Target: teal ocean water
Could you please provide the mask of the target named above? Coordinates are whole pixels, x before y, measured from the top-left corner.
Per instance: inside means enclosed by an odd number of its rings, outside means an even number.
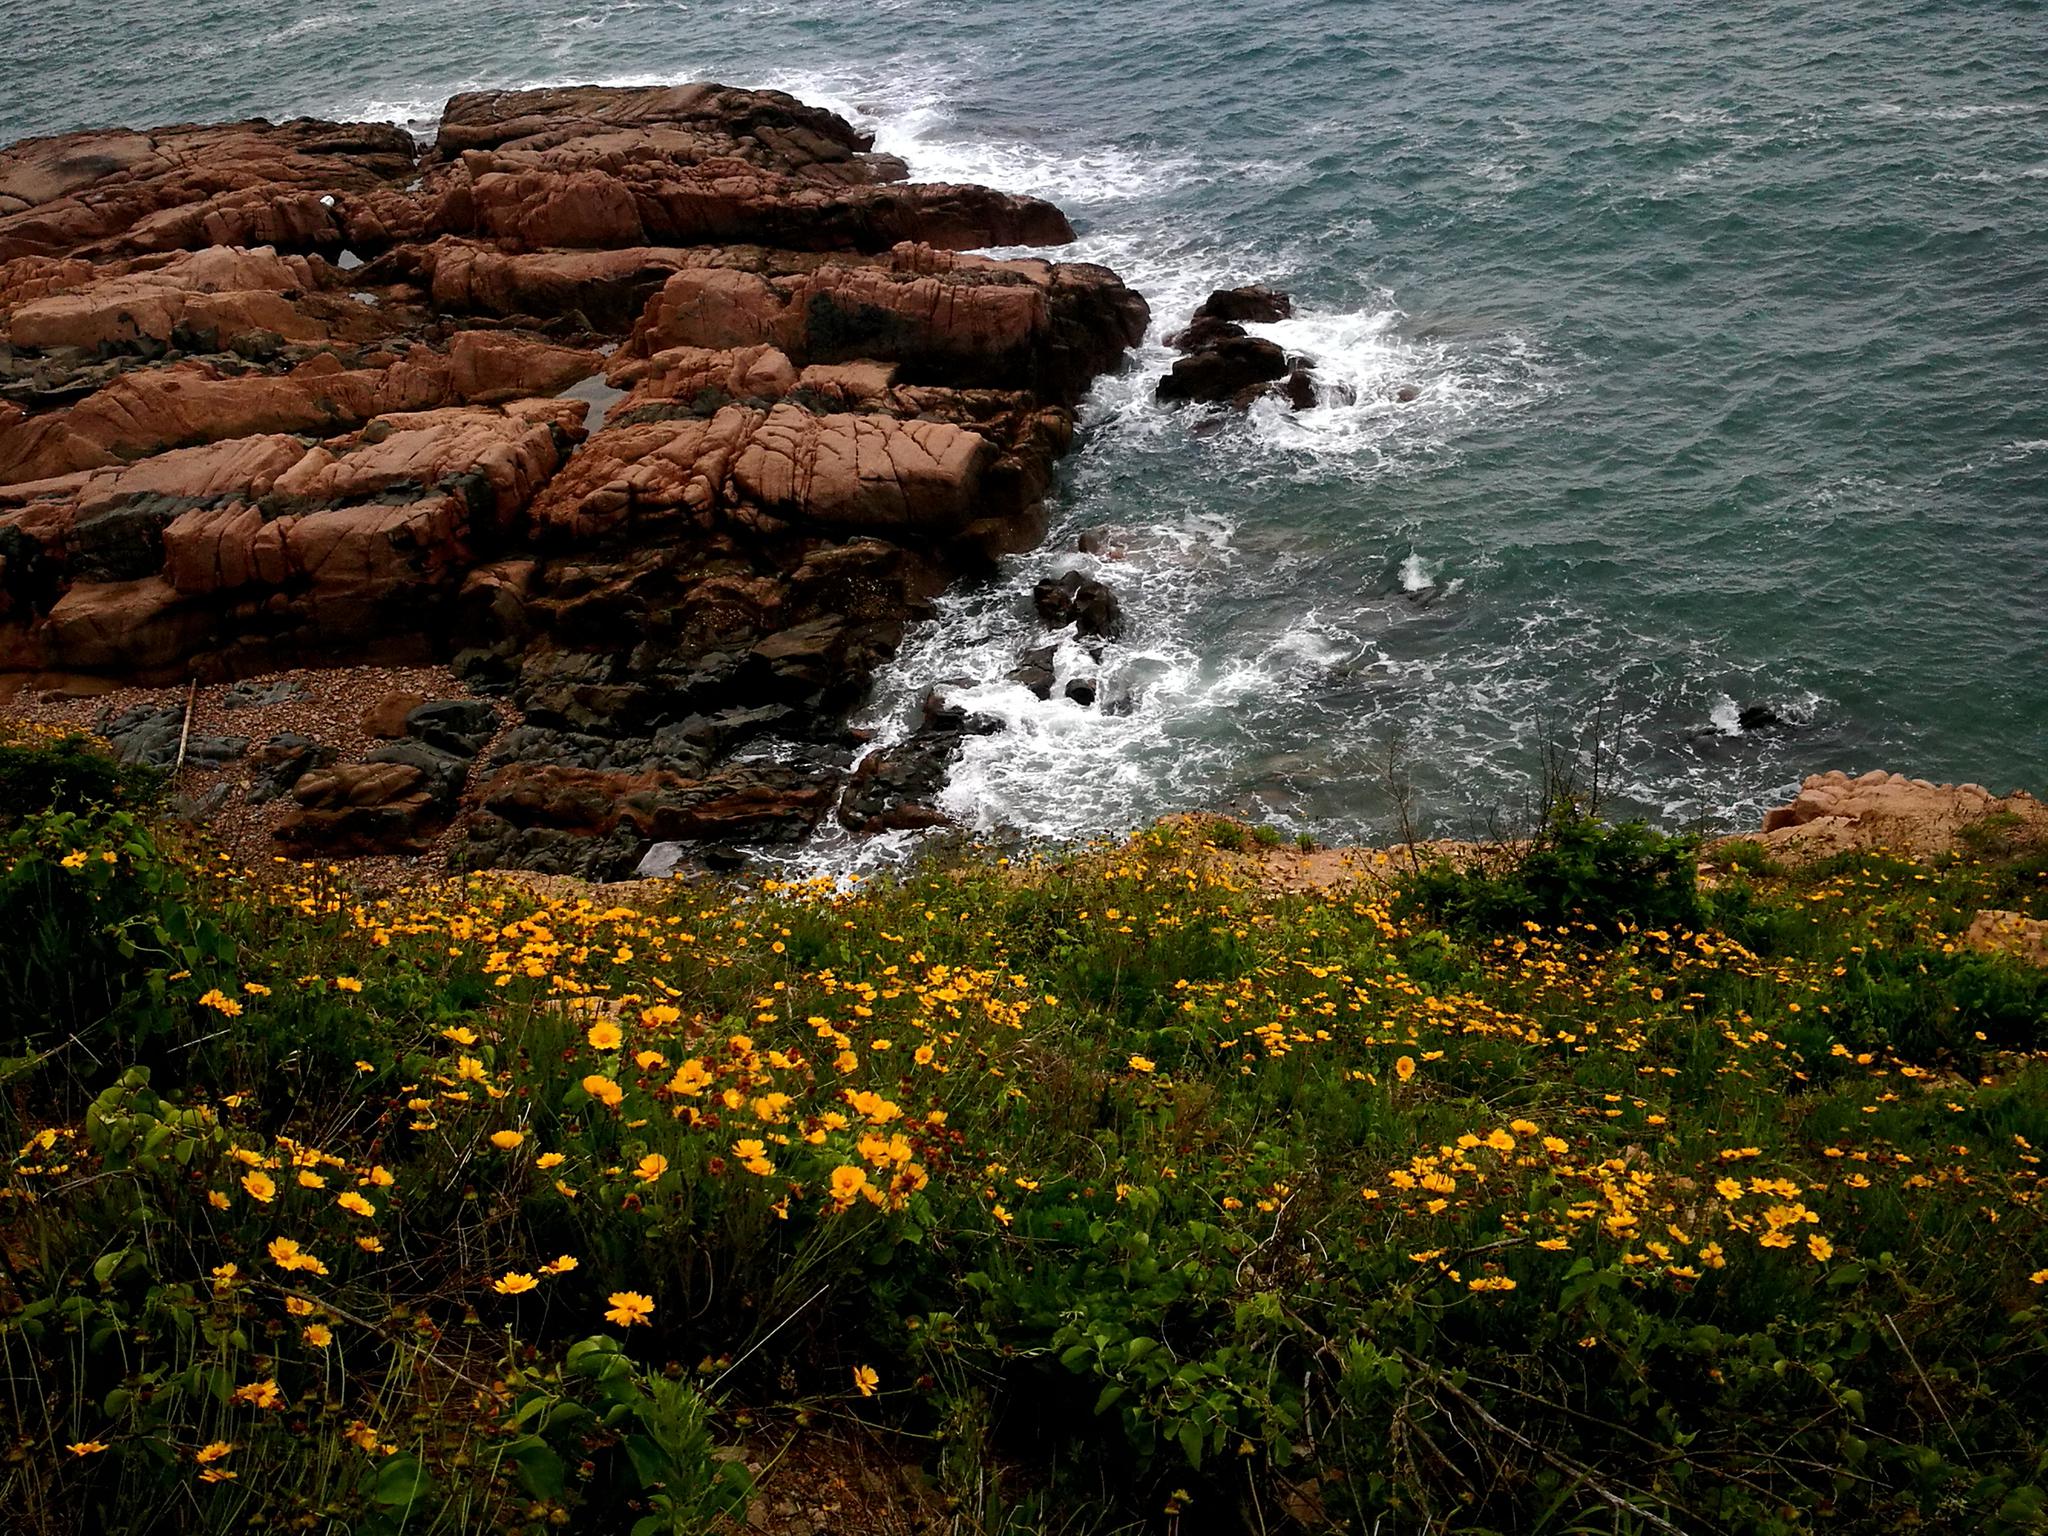
[[[1601,726],[1620,802],[1670,823],[1746,824],[1808,772],[1835,765],[2048,789],[2048,22],[2040,3],[1716,6],[1702,0],[1397,6],[1363,1],[872,0],[868,3],[465,0],[157,0],[146,7],[61,0],[19,9],[0,68],[0,136],[254,114],[394,118],[425,134],[447,93],[490,85],[707,79],[784,88],[855,117],[924,179],[969,179],[1055,198],[1082,232],[1075,255],[1113,264],[1151,299],[1157,324],[1132,373],[1098,387],[1043,550],[956,599],[909,645],[873,704],[874,724],[895,730],[932,680],[1000,678],[1035,633],[1026,595],[1039,574],[1085,564],[1121,591],[1132,629],[1103,659],[1097,709],[984,683],[965,697],[1011,726],[970,746],[947,805],[968,822],[1058,835],[1118,827],[1173,808],[1232,807],[1332,838],[1384,833],[1391,813],[1377,764],[1396,740],[1429,826],[1464,830],[1522,802],[1545,740]],[[1149,397],[1170,356],[1159,341],[1210,288],[1255,279],[1291,290],[1297,317],[1266,331],[1316,360],[1324,402],[1299,416],[1263,405],[1203,436]],[[1078,532],[1104,526],[1116,559],[1071,554]],[[1784,723],[1744,733],[1737,712],[1753,704]]]

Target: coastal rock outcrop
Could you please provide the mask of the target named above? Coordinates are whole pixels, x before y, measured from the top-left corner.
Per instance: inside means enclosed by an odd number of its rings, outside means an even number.
[[[1812,859],[1852,850],[1884,848],[1902,857],[1923,857],[1952,850],[1961,832],[1997,816],[2018,835],[2048,839],[2048,806],[2023,789],[2003,798],[1976,784],[1939,784],[1877,769],[1856,777],[1838,770],[1807,777],[1794,800],[1765,814],[1760,840],[1778,854]]]
[[[1163,403],[1228,404],[1242,410],[1262,395],[1275,391],[1298,411],[1317,404],[1316,388],[1308,366],[1271,340],[1251,336],[1244,325],[1277,322],[1293,315],[1290,296],[1259,285],[1213,292],[1194,312],[1189,326],[1168,340],[1182,355],[1156,387],[1155,397]]]
[[[967,254],[978,248],[1065,244],[1073,229],[1052,204],[981,187],[922,184],[843,119],[779,93],[702,85],[470,93],[448,102],[432,147],[388,126],[299,120],[65,134],[0,150],[0,670],[96,673],[142,683],[250,678],[283,668],[451,660],[472,691],[501,696],[509,731],[474,772],[497,728],[461,699],[355,762],[296,734],[261,748],[265,793],[291,802],[282,833],[299,845],[344,851],[424,848],[453,818],[466,862],[615,875],[655,840],[756,841],[798,837],[837,807],[848,769],[843,713],[949,582],[1043,536],[1044,501],[1082,394],[1143,335],[1146,304],[1104,267]]]

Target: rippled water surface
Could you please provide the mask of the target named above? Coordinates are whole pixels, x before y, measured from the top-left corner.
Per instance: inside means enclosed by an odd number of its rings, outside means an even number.
[[[63,0],[15,11],[0,69],[0,136],[251,114],[394,118],[425,133],[447,93],[486,85],[710,79],[779,86],[852,115],[925,179],[972,179],[1057,199],[1082,233],[1075,255],[1113,264],[1153,302],[1155,330],[1130,373],[1098,387],[1044,550],[957,599],[908,648],[874,704],[875,723],[895,729],[931,680],[1002,677],[1034,635],[1027,590],[1047,570],[1086,566],[1122,592],[1131,633],[1103,657],[1096,709],[985,682],[966,696],[1012,729],[972,743],[948,802],[968,822],[1061,834],[1115,827],[1176,807],[1233,806],[1330,837],[1386,830],[1385,751],[1395,741],[1432,825],[1460,829],[1522,801],[1543,740],[1602,723],[1625,801],[1668,822],[1744,823],[1809,770],[1884,765],[1936,777],[2048,788],[2048,14],[2040,5],[1382,4],[1353,0],[1083,4],[1066,0],[541,4],[523,0],[157,0],[149,6]],[[1203,437],[1149,399],[1170,331],[1210,288],[1251,279],[1291,289],[1298,315],[1269,334],[1315,359],[1329,403],[1299,415],[1263,406]],[[1108,527],[1111,559],[1070,554],[1079,531]],[[1737,710],[1767,704],[1786,724],[1743,734]],[[1068,645],[1062,678],[1097,666]]]

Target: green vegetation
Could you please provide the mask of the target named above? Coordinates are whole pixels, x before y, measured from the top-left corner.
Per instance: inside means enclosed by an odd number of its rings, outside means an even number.
[[[855,1419],[902,1435],[968,1532],[1087,1530],[1609,1533],[2048,1530],[2048,1253],[2039,1149],[2048,1146],[2048,974],[1958,945],[1980,905],[2048,914],[2043,851],[2004,833],[1937,867],[1862,854],[1800,872],[1737,859],[1703,891],[1689,844],[1562,814],[1508,867],[1276,896],[1209,826],[1170,828],[1024,865],[982,856],[855,889],[674,886],[627,905],[478,878],[375,898],[310,865],[248,872],[178,838],[112,789],[20,806],[0,857],[8,1144],[0,1265],[0,1524],[30,1533],[172,1530],[685,1532],[733,1527],[750,1490],[735,1445],[766,1459],[806,1425]]]

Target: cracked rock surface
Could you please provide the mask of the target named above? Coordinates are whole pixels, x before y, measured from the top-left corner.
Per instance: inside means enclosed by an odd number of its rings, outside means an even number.
[[[1061,245],[1073,231],[1051,204],[978,187],[917,184],[844,120],[779,93],[705,85],[473,93],[450,101],[431,147],[387,126],[300,120],[77,133],[0,150],[0,672],[217,685],[292,669],[447,664],[503,718],[445,699],[379,757],[343,762],[299,739],[263,748],[269,791],[296,807],[279,832],[299,847],[354,853],[426,848],[453,821],[456,862],[604,875],[628,871],[652,841],[775,842],[800,838],[827,816],[872,826],[876,766],[847,801],[856,755],[844,721],[909,626],[952,581],[1039,540],[1054,463],[1071,445],[1077,401],[1144,333],[1145,302],[1100,266],[967,255],[976,248]]]

